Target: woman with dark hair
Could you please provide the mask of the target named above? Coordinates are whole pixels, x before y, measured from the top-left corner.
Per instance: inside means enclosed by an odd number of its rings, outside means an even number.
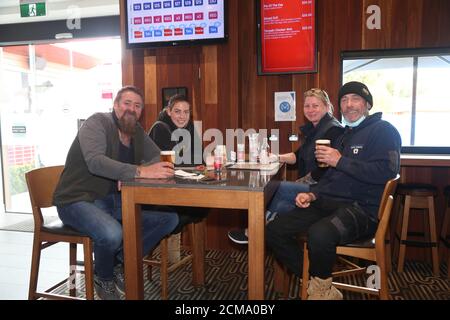
[[[168,104],[160,113],[157,120],[152,126],[149,132],[150,138],[158,145],[161,150],[174,150],[176,155],[175,166],[193,166],[202,164],[202,141],[195,129],[191,117],[190,103],[185,96],[177,94],[171,97]]]
[[[191,119],[190,103],[184,95],[176,94],[170,98],[168,105],[160,113],[157,120],[152,126],[149,132],[149,136],[158,146],[162,150],[166,151],[171,150],[175,150],[175,166],[196,166],[202,164],[202,142],[194,127],[193,122]],[[179,222],[172,234],[179,233],[184,225],[194,222],[198,222],[207,216],[207,209],[203,208],[181,207],[176,208],[179,218]]]

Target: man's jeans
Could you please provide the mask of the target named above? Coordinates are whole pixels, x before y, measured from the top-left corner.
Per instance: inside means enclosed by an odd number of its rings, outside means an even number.
[[[104,198],[93,202],[81,201],[66,205],[57,207],[58,213],[60,218],[64,224],[72,227],[80,232],[89,236],[94,241],[95,274],[102,280],[113,280],[113,268],[118,263],[123,263],[123,253],[122,216],[121,195],[117,193],[111,193]],[[158,244],[160,240],[172,231],[178,223],[178,217],[175,212],[159,207],[145,207],[152,210],[142,210],[142,225],[143,255],[147,255],[154,246]]]
[[[298,193],[305,192],[309,192],[310,188],[310,185],[302,183],[286,181],[282,181],[279,186],[268,207],[268,211],[272,213],[282,213],[290,211],[296,208],[295,199]]]

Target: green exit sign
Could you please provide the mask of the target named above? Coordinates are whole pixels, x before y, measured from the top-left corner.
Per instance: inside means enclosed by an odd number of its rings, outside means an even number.
[[[20,7],[21,17],[26,17],[45,16],[46,14],[46,6],[45,2],[38,2],[36,3],[32,3],[20,4]]]

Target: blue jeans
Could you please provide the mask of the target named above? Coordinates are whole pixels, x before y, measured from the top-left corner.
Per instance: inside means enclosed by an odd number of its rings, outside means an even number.
[[[93,202],[81,201],[66,205],[57,207],[58,214],[63,223],[87,235],[93,240],[95,264],[95,272],[96,276],[103,280],[113,280],[113,269],[116,264],[123,263],[123,253],[122,214],[121,195],[116,193],[112,193],[101,199]],[[141,210],[143,250],[143,255],[147,255],[154,246],[158,244],[160,240],[172,231],[178,225],[178,218],[177,214],[169,209],[154,207],[149,208],[153,210]]]
[[[298,182],[282,181],[279,186],[267,209],[271,214],[278,213],[284,213],[292,210],[296,208],[295,199],[298,193],[305,192],[309,192],[310,188],[310,185]]]

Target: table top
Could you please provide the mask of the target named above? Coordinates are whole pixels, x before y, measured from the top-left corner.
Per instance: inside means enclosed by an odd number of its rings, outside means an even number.
[[[207,181],[200,181],[189,179],[176,177],[168,179],[146,179],[140,178],[122,181],[122,186],[137,186],[146,187],[169,188],[181,188],[204,189],[238,190],[247,191],[254,191],[258,192],[263,191],[268,184],[284,164],[279,164],[273,171],[259,170],[241,170],[225,168],[219,173],[215,173],[214,171],[208,171],[207,176],[209,180]]]

